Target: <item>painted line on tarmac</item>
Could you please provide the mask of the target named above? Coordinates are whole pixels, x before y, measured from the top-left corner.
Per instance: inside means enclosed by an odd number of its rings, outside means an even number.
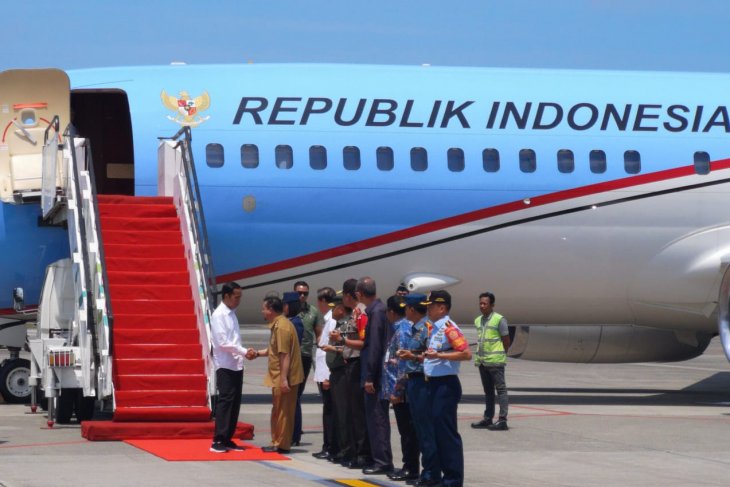
[[[291,467],[282,466],[281,464],[272,462],[262,461],[261,465],[289,474],[304,480],[315,482],[324,485],[332,486],[337,485],[344,485],[354,487],[388,487],[396,484],[374,482],[361,479],[330,479],[313,474]]]
[[[720,372],[727,372],[727,369],[714,368],[702,367],[689,366],[679,365],[661,364],[655,363],[635,363],[634,365],[648,367],[652,367],[675,368],[693,370],[705,371]]]
[[[79,440],[77,441],[58,442],[44,443],[27,444],[15,445],[0,445],[0,449],[17,448],[23,448],[44,447],[66,445],[71,445],[76,444],[89,443],[89,440]]]

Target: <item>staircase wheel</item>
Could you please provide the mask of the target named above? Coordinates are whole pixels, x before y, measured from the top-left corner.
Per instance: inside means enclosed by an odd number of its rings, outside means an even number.
[[[59,424],[69,424],[74,411],[78,389],[72,388],[61,389],[60,394],[57,398],[56,417],[56,422]]]
[[[31,388],[29,380],[30,374],[30,361],[18,358],[5,361],[0,370],[0,393],[6,403],[11,403],[18,404],[30,402],[31,394]]]

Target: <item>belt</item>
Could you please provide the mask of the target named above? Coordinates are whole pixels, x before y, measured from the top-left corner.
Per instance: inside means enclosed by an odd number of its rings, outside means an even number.
[[[411,373],[406,373],[406,378],[410,379],[411,378],[421,377],[425,377],[425,374],[422,372],[413,372]]]

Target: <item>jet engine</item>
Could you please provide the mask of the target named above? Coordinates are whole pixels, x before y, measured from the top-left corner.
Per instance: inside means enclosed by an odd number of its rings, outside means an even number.
[[[590,363],[617,363],[669,361],[679,361],[691,359],[702,354],[707,347],[713,335],[705,332],[669,330],[628,325],[532,325],[516,327],[513,343],[509,350],[509,356],[529,360],[555,362]]]

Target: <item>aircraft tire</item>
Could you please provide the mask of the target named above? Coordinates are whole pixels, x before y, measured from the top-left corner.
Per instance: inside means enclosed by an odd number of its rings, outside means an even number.
[[[77,393],[77,389],[71,388],[61,389],[60,394],[57,398],[56,417],[56,423],[61,424],[69,424],[74,411]]]
[[[0,369],[0,393],[6,403],[18,404],[29,403],[31,396],[31,387],[29,382],[30,372],[30,364],[29,360],[17,358],[18,359],[7,360]]]

